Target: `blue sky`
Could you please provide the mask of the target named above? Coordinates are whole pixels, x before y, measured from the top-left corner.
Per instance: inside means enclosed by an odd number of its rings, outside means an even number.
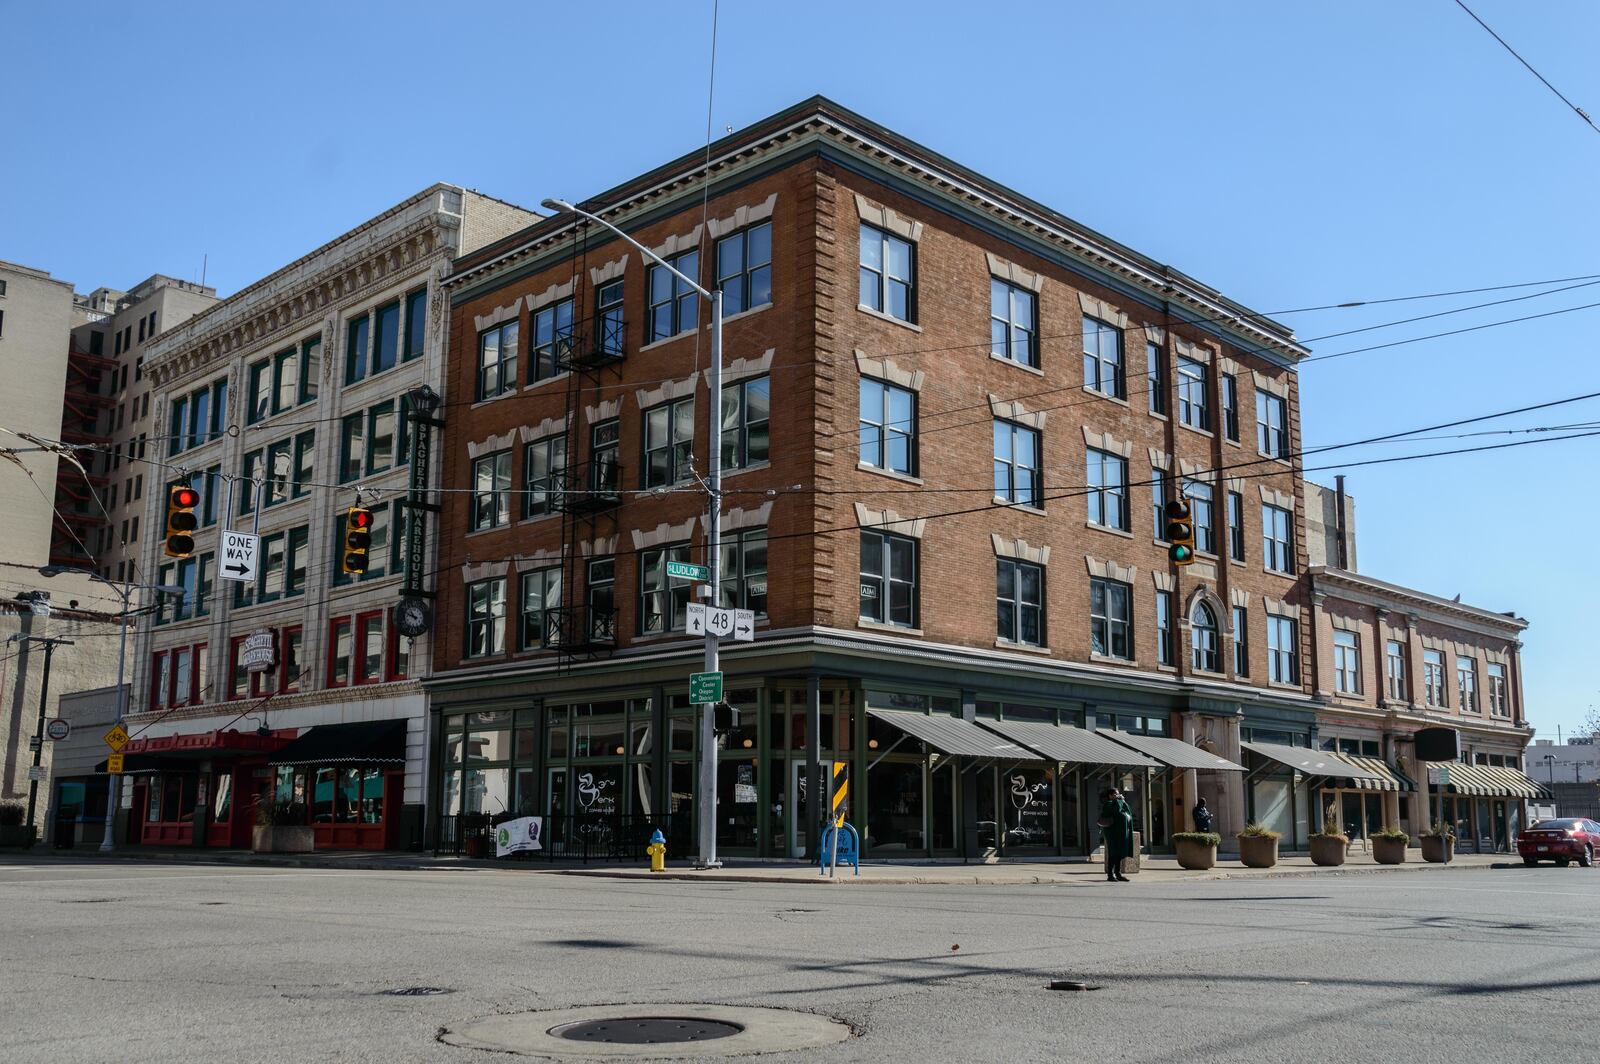
[[[1600,139],[1449,0],[1322,4],[813,2],[802,6],[723,0],[713,125],[720,134],[820,92],[1265,311],[1600,273],[1600,214],[1593,205]],[[547,194],[579,199],[704,143],[711,2],[580,4],[508,3],[47,4],[0,0],[10,98],[0,152],[0,256],[47,269],[80,288],[129,286],[155,271],[195,278],[209,255],[209,281],[228,294],[438,179],[532,206]],[[1592,576],[1581,561],[1587,530],[1600,528],[1600,438],[1347,471],[1358,505],[1362,571],[1530,619],[1525,658],[1529,711],[1542,736],[1570,730],[1600,698],[1588,637]],[[1312,447],[1598,390],[1598,308],[1305,365],[1301,373],[1305,440]],[[1600,4],[1471,0],[1472,7],[1573,101],[1600,116]],[[1600,285],[1313,344],[1319,354],[1600,301]],[[1542,290],[1534,289],[1285,316],[1305,338]],[[1481,427],[1525,427],[1600,420],[1598,400]],[[1527,437],[1489,436],[1416,444],[1420,451]],[[1407,452],[1389,445],[1335,453],[1350,460]]]

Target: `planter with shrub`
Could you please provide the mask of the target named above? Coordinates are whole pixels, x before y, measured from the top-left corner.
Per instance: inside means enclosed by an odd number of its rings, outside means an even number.
[[[1176,848],[1176,857],[1181,867],[1191,870],[1207,870],[1215,866],[1221,836],[1211,832],[1179,832],[1170,836]]]
[[[1454,836],[1449,827],[1434,827],[1422,833],[1420,840],[1422,855],[1425,861],[1431,863],[1447,863],[1453,858]]]
[[[34,844],[35,839],[34,830],[26,825],[26,809],[20,802],[0,802],[0,847],[28,848]]]
[[[1371,835],[1372,853],[1375,861],[1380,864],[1391,865],[1399,865],[1405,862],[1410,839],[1408,834],[1394,827],[1388,827]]]
[[[1310,835],[1310,855],[1315,865],[1330,867],[1344,865],[1350,838],[1343,832],[1336,805],[1329,804],[1325,812],[1323,829]]]
[[[1278,847],[1281,834],[1266,828],[1259,824],[1250,824],[1236,836],[1239,845],[1241,862],[1247,867],[1260,868],[1269,868],[1276,865],[1278,857]]]
[[[306,811],[304,806],[287,800],[260,803],[257,810],[257,822],[253,830],[252,849],[259,853],[308,853],[314,851],[314,829],[306,823]]]

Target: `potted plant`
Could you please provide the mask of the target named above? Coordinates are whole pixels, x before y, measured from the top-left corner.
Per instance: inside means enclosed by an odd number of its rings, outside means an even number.
[[[19,802],[0,802],[0,847],[31,847],[35,840],[34,830],[26,825],[25,807]]]
[[[1282,834],[1255,823],[1247,825],[1236,837],[1239,844],[1241,862],[1247,867],[1260,868],[1269,868],[1275,866],[1278,856],[1278,845]]]
[[[1221,838],[1219,834],[1211,832],[1179,832],[1171,834],[1171,839],[1175,845],[1177,860],[1182,868],[1192,870],[1206,870],[1214,867]]]
[[[306,821],[306,811],[303,805],[287,800],[261,801],[257,807],[256,824],[253,831],[253,851],[263,853],[297,853],[312,852],[314,848],[314,830]]]
[[[1329,805],[1325,816],[1323,830],[1310,834],[1310,854],[1314,864],[1321,866],[1340,866],[1344,864],[1350,839],[1343,832],[1335,807]]]
[[[1410,836],[1397,828],[1390,826],[1371,835],[1372,853],[1375,861],[1380,864],[1397,865],[1405,862]]]
[[[1454,836],[1450,827],[1446,825],[1434,825],[1420,835],[1420,843],[1424,861],[1431,863],[1447,863],[1453,858]]]

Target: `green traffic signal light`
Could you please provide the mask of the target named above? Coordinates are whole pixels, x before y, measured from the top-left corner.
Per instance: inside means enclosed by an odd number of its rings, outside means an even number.
[[[1169,548],[1169,557],[1171,561],[1182,563],[1192,560],[1193,552],[1191,548],[1186,545],[1174,545]]]

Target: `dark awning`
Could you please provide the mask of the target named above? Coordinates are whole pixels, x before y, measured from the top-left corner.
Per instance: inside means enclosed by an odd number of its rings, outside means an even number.
[[[1380,782],[1385,778],[1374,770],[1362,767],[1333,752],[1271,743],[1247,741],[1240,743],[1242,747],[1269,760],[1296,770],[1308,777],[1321,777],[1340,780]]]
[[[1141,735],[1099,728],[1099,735],[1151,757],[1163,765],[1176,769],[1210,771],[1216,770],[1246,772],[1245,768],[1227,759],[1175,738]]]
[[[314,726],[278,751],[269,760],[270,765],[297,765],[343,763],[404,763],[407,722],[402,719],[386,720]]]
[[[1104,765],[1161,768],[1160,763],[1138,752],[1103,738],[1088,730],[1071,726],[1020,720],[980,720],[980,725],[1037,751],[1049,759],[1060,762]]]
[[[868,714],[903,731],[943,753],[962,756],[1019,760],[1044,760],[1039,754],[1018,744],[984,729],[967,720],[945,714],[926,714],[913,711],[882,709],[868,706]]]

